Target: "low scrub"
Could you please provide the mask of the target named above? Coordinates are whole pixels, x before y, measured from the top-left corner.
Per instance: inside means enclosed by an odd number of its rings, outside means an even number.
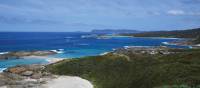
[[[129,58],[126,57],[113,54],[110,54],[102,56],[96,56],[80,58],[70,60],[66,60],[58,63],[47,66],[47,71],[49,71],[55,74],[62,75],[80,76],[81,77],[86,79],[90,81],[94,84],[95,88],[192,88],[197,87],[200,83],[200,50],[190,50],[185,52],[183,51],[177,54],[165,55],[152,55],[154,56],[148,55],[141,55],[135,54],[129,55]]]

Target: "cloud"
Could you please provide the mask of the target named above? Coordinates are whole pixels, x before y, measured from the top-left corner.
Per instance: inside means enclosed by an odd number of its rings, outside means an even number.
[[[185,15],[185,11],[181,10],[169,10],[167,13],[167,14],[172,15]]]
[[[10,17],[0,16],[0,23],[3,24],[60,24],[61,22],[53,20],[43,19],[32,19],[17,17]]]
[[[190,11],[176,10],[171,10],[167,11],[167,14],[172,15],[178,15],[176,16],[180,15],[191,16],[200,16],[200,11]]]
[[[59,1],[51,0],[22,0],[18,1],[10,0],[0,0],[0,25],[3,24],[14,25],[29,24],[31,28],[32,24],[46,25],[47,24],[51,25],[54,24],[60,26],[66,27],[73,26],[77,28],[81,28],[85,27],[89,28],[90,27],[118,27],[120,26],[124,28],[140,28],[140,26],[150,25],[151,26],[161,28],[160,20],[163,19],[168,21],[163,21],[163,24],[171,24],[171,22],[178,23],[182,19],[191,19],[191,21],[195,21],[194,19],[200,18],[200,0],[162,0],[57,0]],[[185,25],[193,24],[191,23],[183,24]],[[157,18],[159,20],[153,20]],[[148,27],[145,28],[148,29]],[[0,28],[1,30],[1,25]]]

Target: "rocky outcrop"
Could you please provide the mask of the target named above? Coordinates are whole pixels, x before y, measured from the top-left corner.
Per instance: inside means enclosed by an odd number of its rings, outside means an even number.
[[[19,74],[27,70],[25,67],[16,67],[8,69],[8,72],[16,74]]]
[[[17,58],[16,59],[21,57],[28,56],[43,56],[55,54],[57,53],[53,51],[18,51],[16,52],[9,52],[4,54],[0,54],[0,60],[2,59],[6,60],[5,59],[13,58]]]
[[[123,55],[132,54],[148,54],[152,55],[159,54],[163,54],[164,55],[173,53],[175,52],[171,52],[170,53],[169,48],[162,46],[164,47],[144,47],[130,46],[125,46],[124,48],[120,48],[113,51],[113,53],[120,54],[125,54]]]
[[[54,75],[51,74],[44,71],[45,67],[46,66],[40,65],[25,65],[23,66],[18,66],[9,68],[2,73],[0,73],[0,87],[5,86],[9,88],[40,88],[39,86],[44,83],[48,80],[52,79],[53,77],[54,79]]]
[[[24,76],[32,76],[33,75],[33,71],[26,71],[21,74]]]

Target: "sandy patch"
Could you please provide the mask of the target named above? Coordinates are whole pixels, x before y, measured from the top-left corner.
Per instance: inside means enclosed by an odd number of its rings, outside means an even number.
[[[198,46],[200,46],[200,44],[195,45]]]
[[[32,58],[37,59],[44,59],[51,64],[51,63],[55,63],[60,61],[66,58],[57,58],[44,56],[26,56],[22,58],[27,59],[34,59]]]
[[[47,88],[93,88],[93,85],[88,81],[79,77],[65,76],[61,76],[55,79],[53,79],[49,81],[48,80],[46,84],[42,85],[42,87]]]

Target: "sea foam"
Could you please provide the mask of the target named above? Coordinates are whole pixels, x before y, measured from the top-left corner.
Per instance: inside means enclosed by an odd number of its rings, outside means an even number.
[[[49,50],[51,51],[59,54],[60,53],[64,53],[64,49],[58,49],[56,50]]]
[[[8,68],[0,68],[0,73],[1,73]]]
[[[162,42],[162,44],[167,45],[175,45],[177,44],[173,44],[168,42]]]
[[[0,55],[7,54],[10,52],[0,52]]]

